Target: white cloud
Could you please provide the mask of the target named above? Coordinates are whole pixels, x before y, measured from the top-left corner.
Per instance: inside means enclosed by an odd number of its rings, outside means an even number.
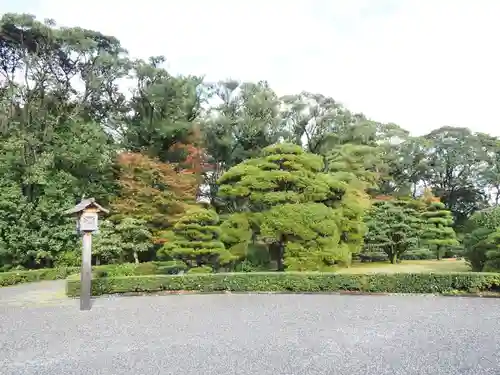
[[[166,56],[172,70],[184,73],[206,74],[209,79],[237,78],[247,80],[267,79],[280,94],[308,90],[330,95],[355,110],[360,111],[377,120],[397,123],[418,134],[443,125],[469,126],[474,130],[500,134],[499,123],[495,110],[500,84],[500,56],[497,49],[500,25],[497,21],[500,10],[499,0],[290,0],[286,1],[242,0],[146,0],[130,3],[114,0],[92,0],[71,3],[60,0],[41,0],[38,11],[26,8],[41,18],[50,17],[65,25],[77,25],[98,30],[118,37],[133,55],[143,57],[162,54]]]

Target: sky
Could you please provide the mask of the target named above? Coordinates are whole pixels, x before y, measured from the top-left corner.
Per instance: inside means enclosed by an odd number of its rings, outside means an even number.
[[[441,126],[459,126],[500,136],[500,120],[496,112],[500,97],[500,54],[498,47],[500,1],[496,0],[191,0],[143,0],[129,3],[116,0],[69,1],[65,0],[0,0],[0,11],[5,12],[22,12],[34,14],[40,19],[53,18],[58,25],[91,28],[119,38],[132,56],[144,58],[153,55],[166,55],[169,70],[175,73],[205,75],[207,80],[235,79],[252,81],[267,80],[279,95],[299,93],[304,90],[331,96],[353,111],[362,112],[375,121],[396,123],[418,136]]]

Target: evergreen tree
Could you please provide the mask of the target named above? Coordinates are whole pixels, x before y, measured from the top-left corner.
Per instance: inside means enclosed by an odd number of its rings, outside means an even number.
[[[418,212],[410,207],[407,202],[401,201],[375,201],[372,208],[366,218],[368,230],[365,240],[366,249],[369,251],[381,251],[387,254],[391,263],[395,263],[399,260],[401,255],[408,250],[415,247],[418,241],[418,231],[414,224],[416,216],[418,218]]]
[[[269,146],[263,149],[262,156],[246,160],[227,171],[219,180],[219,196],[239,211],[261,212],[277,205],[288,203],[306,203],[310,202],[329,203],[340,200],[346,189],[346,183],[335,179],[327,173],[322,173],[324,166],[323,157],[306,152],[299,146],[285,143]]]
[[[246,258],[248,247],[252,239],[252,230],[248,215],[245,213],[235,213],[226,218],[220,226],[221,232],[221,240],[230,252],[241,260]]]
[[[500,272],[500,226],[497,230],[489,235],[486,241],[486,245],[491,249],[485,252],[485,257],[486,259],[483,266],[482,271],[487,272]]]
[[[163,245],[159,252],[160,257],[169,257],[181,260],[191,267],[195,267],[210,266],[217,270],[222,266],[227,265],[238,258],[231,254],[220,240],[219,216],[214,210],[201,209],[194,209],[186,213],[173,227],[173,237]]]
[[[145,220],[142,220],[129,217],[122,220],[115,228],[121,239],[121,243],[120,246],[122,254],[122,259],[126,259],[128,261],[132,259],[137,265],[139,262],[139,253],[148,251],[152,245],[152,235]]]
[[[301,203],[299,204],[287,204],[276,206],[265,212],[259,214],[261,237],[271,245],[270,249],[276,259],[283,261],[278,266],[279,271],[283,269],[299,271],[324,271],[337,262],[345,262],[350,259],[349,245],[340,243],[339,215],[333,209],[321,203]]]
[[[219,195],[231,206],[237,210],[260,214],[255,235],[262,235],[268,242],[270,250],[277,262],[279,271],[285,269],[286,250],[292,248],[291,242],[296,242],[295,251],[315,251],[299,245],[304,239],[292,233],[297,231],[296,224],[291,220],[287,220],[288,215],[298,215],[297,220],[307,226],[305,231],[314,231],[315,222],[300,219],[319,213],[331,224],[335,218],[335,228],[328,233],[332,238],[325,239],[329,244],[330,248],[325,260],[326,264],[334,260],[349,263],[350,253],[345,243],[360,241],[350,234],[364,225],[361,220],[356,221],[356,208],[362,194],[359,190],[351,189],[348,182],[324,172],[325,166],[321,156],[305,152],[300,146],[285,143],[266,147],[263,151],[261,157],[247,160],[232,168],[220,178]],[[272,225],[278,214],[285,216]],[[324,206],[309,206],[312,202]],[[261,232],[264,226],[268,232]],[[279,224],[279,228],[270,229]],[[286,225],[290,226],[287,230]]]
[[[98,265],[102,263],[112,263],[119,260],[122,253],[122,238],[116,230],[115,224],[109,220],[102,220],[99,224],[99,231],[93,235],[92,242],[92,254],[95,260],[95,264]]]
[[[446,248],[458,245],[458,242],[456,238],[456,233],[452,227],[453,219],[451,212],[445,209],[445,205],[440,202],[431,202],[428,206],[426,211],[422,213],[422,217],[424,218],[425,222],[422,234],[422,242],[435,250],[437,259],[441,259]]]
[[[466,228],[467,232],[463,241],[465,249],[464,255],[471,267],[473,271],[483,271],[488,260],[487,254],[492,250],[495,250],[495,240],[491,240],[495,237],[490,237],[495,233],[500,226],[500,205],[489,209],[476,212],[468,221]]]

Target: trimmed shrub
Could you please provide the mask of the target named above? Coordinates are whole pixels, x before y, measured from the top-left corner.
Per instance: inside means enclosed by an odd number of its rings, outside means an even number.
[[[61,267],[59,268],[51,268],[35,270],[12,271],[0,273],[0,286],[8,286],[23,283],[33,282],[47,280],[54,280],[67,278],[70,275],[80,271],[78,267]]]
[[[213,269],[209,266],[199,266],[201,267],[196,267],[189,269],[187,273],[190,274],[203,274],[212,273]]]
[[[157,273],[158,274],[173,275],[177,274],[181,272],[185,272],[188,270],[188,266],[183,262],[181,261],[177,261],[173,260],[175,261],[156,262],[152,262],[158,266]]]
[[[94,279],[92,283],[92,294],[97,295],[117,293],[138,292],[184,291],[211,292],[225,291],[242,292],[334,292],[342,291],[390,293],[447,293],[459,291],[466,292],[500,291],[500,273],[473,273],[425,274],[421,273],[411,274],[369,274],[365,275],[351,274],[292,272],[279,273],[275,272],[262,273],[191,274],[170,276],[166,275],[122,277]],[[78,296],[80,292],[80,281],[72,278],[67,278],[67,296]]]
[[[428,260],[435,259],[436,257],[435,253],[427,249],[418,249],[420,250],[416,250],[408,251],[402,254],[400,258],[402,260]]]
[[[132,276],[136,275],[135,272],[137,265],[133,263],[124,263],[122,264],[113,264],[94,266],[93,271],[94,276],[99,277],[109,277],[128,276]]]
[[[141,263],[137,264],[135,270],[134,274],[137,275],[151,275],[158,274],[158,265],[155,264],[151,262],[147,262],[145,263]]]
[[[361,262],[377,262],[388,261],[388,255],[384,252],[367,252],[363,253],[360,253],[358,257]]]
[[[93,274],[95,278],[116,277],[134,276],[163,274],[170,275],[178,274],[181,271],[187,271],[187,266],[183,262],[177,261],[169,261],[165,262],[147,262],[137,264],[133,263],[113,264],[93,266]],[[73,274],[79,274],[81,267],[60,267],[56,268],[50,268],[35,270],[23,270],[4,272],[0,272],[0,286],[8,286],[23,283],[50,280],[64,279]]]
[[[167,261],[165,262],[146,262],[137,264],[133,263],[102,265],[93,267],[93,272],[94,276],[99,278],[106,277],[113,277],[136,276],[146,275],[167,274],[176,274],[187,269],[187,267],[183,262],[177,261]]]

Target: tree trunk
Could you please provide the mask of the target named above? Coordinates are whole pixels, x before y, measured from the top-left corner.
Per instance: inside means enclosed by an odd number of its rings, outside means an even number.
[[[99,256],[95,256],[95,262],[96,266],[99,266],[100,264],[100,258]]]
[[[397,260],[397,254],[395,253],[393,254],[391,254],[389,258],[390,258],[391,265],[392,264],[396,264]]]
[[[441,250],[440,246],[437,246],[436,250],[437,254],[437,260],[441,260]]]
[[[138,254],[135,250],[133,253],[135,264],[139,264]]]
[[[278,244],[278,250],[277,265],[277,269],[278,271],[283,272],[284,270],[284,243],[282,239]]]

